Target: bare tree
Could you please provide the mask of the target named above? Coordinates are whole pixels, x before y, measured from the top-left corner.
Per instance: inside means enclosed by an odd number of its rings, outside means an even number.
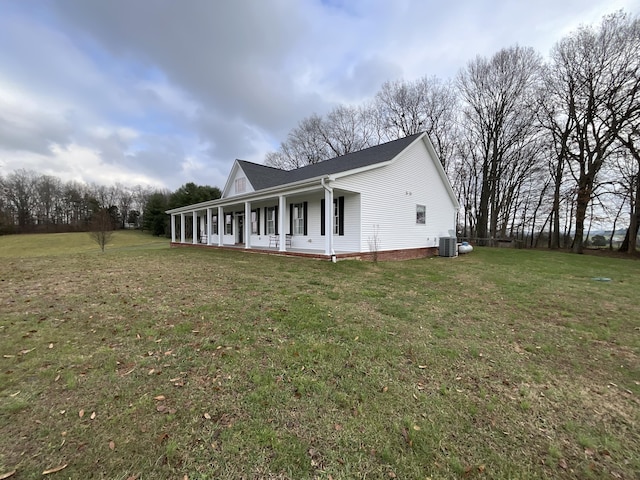
[[[557,89],[550,92],[550,100],[560,107],[556,124],[565,126],[562,134],[555,140],[562,142],[558,150],[567,157],[568,165],[576,187],[575,234],[572,250],[577,253],[583,252],[585,222],[589,206],[593,198],[597,177],[605,162],[614,150],[620,134],[637,115],[640,104],[638,97],[640,84],[638,20],[621,12],[605,17],[598,29],[584,26],[556,44],[552,51],[552,67],[556,72]]]
[[[377,112],[386,131],[388,141],[426,131],[432,141],[442,163],[446,167],[453,151],[453,132],[455,125],[455,113],[457,105],[457,96],[450,82],[443,82],[436,77],[423,77],[413,82],[408,82],[400,80],[385,82],[376,96]]]
[[[112,217],[108,208],[102,208],[93,215],[90,225],[89,235],[99,246],[102,252],[104,252],[106,245],[110,242],[114,229]]]
[[[522,149],[536,139],[536,131],[534,126],[535,106],[533,96],[536,90],[541,66],[541,59],[533,49],[516,46],[501,50],[490,59],[479,57],[472,61],[458,74],[458,85],[464,105],[461,128],[467,131],[470,139],[462,145],[475,151],[464,156],[480,161],[479,201],[477,207],[477,233],[481,245],[487,238],[496,236],[504,227],[498,225],[505,198],[500,196],[509,195],[509,185],[504,185],[507,173],[512,172],[508,182],[518,182],[536,162],[522,154]]]

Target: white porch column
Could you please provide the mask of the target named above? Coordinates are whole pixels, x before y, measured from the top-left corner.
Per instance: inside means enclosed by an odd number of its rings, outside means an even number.
[[[252,227],[251,214],[251,202],[245,202],[245,226],[244,231],[245,249],[251,249],[251,231]]]
[[[329,188],[325,188],[325,255],[332,255],[333,251],[333,242],[334,222],[335,220],[334,215],[333,194],[333,190]]]
[[[181,222],[180,233],[181,243],[185,243],[185,214],[183,213],[181,213]]]
[[[176,215],[172,214],[171,215],[171,242],[174,243],[175,243],[176,239],[176,228],[175,230]]]
[[[223,207],[219,205],[218,210],[218,246],[222,247],[223,246],[224,224],[224,214]]]
[[[211,245],[212,243],[212,210],[211,208],[207,208],[206,214],[207,236],[207,245]]]
[[[279,244],[279,251],[286,252],[286,232],[285,228],[286,206],[286,200],[285,196],[280,195],[279,198],[279,231],[278,229],[280,239]]]
[[[192,243],[195,244],[197,243],[198,235],[199,234],[197,218],[197,213],[195,210],[192,214]]]

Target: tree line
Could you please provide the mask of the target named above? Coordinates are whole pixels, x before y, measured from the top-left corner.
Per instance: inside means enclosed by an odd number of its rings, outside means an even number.
[[[359,105],[338,105],[325,116],[313,115],[300,121],[275,152],[267,154],[265,164],[288,169],[314,163],[423,131],[427,132],[463,206],[459,223],[459,236],[476,239],[481,245],[505,238],[513,239],[527,246],[545,245],[554,248],[569,248],[581,254],[593,224],[611,225],[614,231],[621,221],[629,226],[622,250],[635,251],[640,213],[640,98],[640,19],[620,11],[604,17],[599,25],[580,27],[555,44],[547,62],[532,48],[517,46],[502,49],[490,57],[478,56],[461,69],[454,79],[442,80],[435,77],[426,77],[413,81],[396,80],[384,83],[372,101]]]
[[[485,245],[507,238],[526,246],[565,248],[581,253],[594,225],[608,225],[613,232],[623,224],[627,233],[620,249],[635,252],[640,215],[640,19],[621,11],[604,17],[598,25],[582,26],[554,44],[547,62],[532,48],[517,46],[502,49],[490,57],[476,56],[451,79],[425,77],[412,81],[397,80],[385,82],[372,100],[360,105],[339,105],[324,116],[314,114],[300,121],[275,152],[266,154],[265,164],[286,169],[297,168],[423,131],[427,132],[460,200],[459,235]],[[13,232],[86,230],[97,212],[107,212],[114,228],[140,227],[160,236],[168,233],[167,209],[221,197],[219,188],[187,183],[174,192],[140,187],[88,185],[76,182],[63,182],[54,177],[20,169],[0,179],[0,233]]]
[[[0,178],[0,234],[17,233],[89,231],[99,222],[101,231],[129,228],[143,229],[155,235],[168,235],[169,218],[164,212],[168,209],[221,197],[221,192],[217,187],[201,186],[191,183],[184,184],[174,192],[137,185],[132,187],[120,184],[109,186],[83,183],[75,181],[64,182],[54,176],[39,174],[35,171],[20,169]]]

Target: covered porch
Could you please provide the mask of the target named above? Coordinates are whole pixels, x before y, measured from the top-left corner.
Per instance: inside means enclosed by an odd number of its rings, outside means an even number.
[[[344,235],[344,192],[335,192],[328,184],[328,179],[316,180],[312,184],[276,194],[264,195],[250,194],[215,200],[168,211],[170,215],[171,246],[199,246],[204,247],[242,249],[258,253],[295,255],[329,259],[360,255],[360,248],[345,248]],[[354,229],[354,237],[360,233]]]

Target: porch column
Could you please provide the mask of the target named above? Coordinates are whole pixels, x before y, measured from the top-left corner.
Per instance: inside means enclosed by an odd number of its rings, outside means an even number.
[[[207,208],[206,215],[207,235],[207,245],[211,245],[212,229],[212,210],[211,208]]]
[[[218,246],[222,247],[223,245],[224,223],[224,214],[223,207],[219,205],[218,210]]]
[[[333,255],[333,242],[334,222],[335,220],[334,215],[333,194],[333,190],[325,188],[325,255]]]
[[[181,243],[185,243],[185,214],[183,213],[181,213],[181,222],[180,233]]]
[[[279,244],[279,251],[283,252],[286,251],[286,233],[285,229],[286,221],[285,223],[286,211],[286,200],[285,196],[280,195],[279,198],[279,228],[278,230],[280,239]]]
[[[176,217],[174,214],[171,214],[171,242],[174,243],[175,243],[176,239],[176,231],[175,227]]]
[[[197,213],[195,210],[192,214],[192,243],[194,244],[198,243],[197,241],[199,232],[198,227],[197,217]]]
[[[251,231],[252,227],[251,214],[251,203],[247,201],[245,204],[245,226],[244,230],[245,244],[245,249],[251,249]]]

